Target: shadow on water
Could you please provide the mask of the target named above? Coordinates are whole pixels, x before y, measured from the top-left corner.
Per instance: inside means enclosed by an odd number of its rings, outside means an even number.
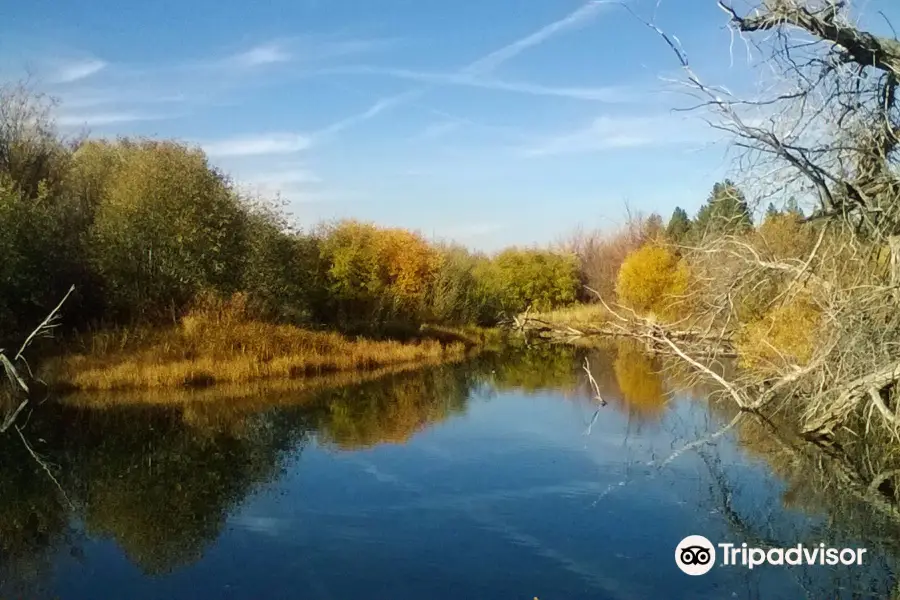
[[[594,506],[608,493],[655,485],[695,486],[685,493],[711,515],[708,526],[723,537],[765,547],[789,547],[798,543],[865,546],[872,558],[867,568],[849,571],[814,567],[790,569],[780,574],[809,597],[897,597],[894,580],[900,554],[900,519],[896,512],[898,492],[893,487],[897,457],[864,447],[843,449],[841,470],[830,469],[833,450],[811,452],[778,430],[778,425],[748,417],[729,434],[686,453],[682,468],[693,469],[690,483],[651,467],[671,452],[712,433],[737,414],[730,405],[708,399],[712,390],[694,386],[674,366],[642,352],[637,346],[624,342],[590,350],[547,346],[480,356],[468,362],[403,373],[385,373],[372,380],[272,392],[272,402],[266,402],[263,389],[243,394],[255,401],[218,402],[205,391],[193,401],[147,403],[128,399],[47,403],[28,416],[23,429],[33,448],[56,477],[66,498],[15,435],[0,436],[0,597],[67,596],[56,581],[58,572],[98,558],[98,543],[109,542],[147,578],[159,578],[199,564],[220,543],[230,517],[254,497],[263,497],[311,450],[351,455],[389,446],[411,453],[411,439],[473,412],[473,404],[490,405],[497,398],[519,398],[508,403],[520,422],[530,396],[550,396],[554,404],[585,407],[605,429],[590,435],[608,435],[620,418],[627,444],[640,445],[646,437],[660,442],[649,462],[640,452],[605,458],[628,476],[599,490]],[[547,550],[534,536],[499,528],[517,547],[526,547],[587,581],[593,581],[582,563]],[[787,584],[737,570],[728,581],[739,597],[782,597],[771,593]],[[607,407],[595,407],[582,364],[586,355]],[[693,583],[691,598],[718,590]],[[860,487],[872,493],[867,496],[851,492]],[[641,597],[610,592],[606,597]],[[532,597],[516,592],[503,597]],[[875,495],[881,509],[872,509]]]

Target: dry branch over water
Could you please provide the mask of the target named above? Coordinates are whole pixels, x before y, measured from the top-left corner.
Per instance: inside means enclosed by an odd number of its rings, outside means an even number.
[[[561,342],[608,335],[640,338],[651,350],[671,353],[717,384],[740,409],[791,413],[804,437],[833,445],[850,434],[883,442],[900,439],[900,147],[900,110],[896,95],[900,74],[900,42],[890,35],[862,29],[848,2],[805,0],[764,1],[745,12],[719,2],[736,36],[767,63],[756,97],[740,97],[702,80],[677,38],[650,22],[644,22],[675,56],[684,76],[679,83],[694,102],[690,109],[733,140],[748,194],[732,181],[718,184],[693,222],[677,211],[665,234],[649,240],[623,260],[614,297],[599,298],[605,318],[590,324],[560,315],[524,316],[517,321],[518,329]],[[716,364],[726,356],[736,358],[739,369],[725,379]],[[762,223],[754,224],[753,212],[764,201],[771,202]]]

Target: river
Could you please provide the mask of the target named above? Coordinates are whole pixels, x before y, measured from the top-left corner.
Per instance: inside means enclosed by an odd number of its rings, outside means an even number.
[[[717,435],[736,413],[633,348],[599,351],[542,348],[310,391],[264,387],[220,399],[209,389],[188,404],[85,397],[43,404],[21,427],[38,464],[15,433],[6,434],[0,466],[0,598],[254,599],[263,598],[503,599],[540,600],[688,598],[892,598],[900,537],[893,522],[823,486],[805,466],[788,457],[752,422]],[[704,576],[687,576],[675,565],[675,548],[687,535],[702,535],[713,542],[765,548],[824,545],[866,549],[863,565],[733,566],[717,564]],[[596,402],[581,370],[586,351],[606,405]]]

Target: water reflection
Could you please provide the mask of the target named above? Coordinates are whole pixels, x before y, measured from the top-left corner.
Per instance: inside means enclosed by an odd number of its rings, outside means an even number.
[[[711,434],[737,415],[731,404],[708,401],[709,389],[686,387],[690,380],[674,366],[623,341],[588,350],[547,346],[479,357],[467,363],[404,373],[382,373],[370,381],[332,382],[274,390],[268,401],[245,391],[232,402],[216,402],[205,390],[191,402],[128,402],[126,397],[45,406],[30,416],[23,431],[65,491],[66,499],[14,435],[0,436],[0,597],[68,596],[58,583],[98,572],[109,559],[109,543],[152,581],[209,563],[211,551],[224,545],[237,553],[228,525],[241,524],[241,531],[272,534],[287,528],[296,539],[315,539],[302,547],[339,588],[340,557],[362,552],[359,577],[382,578],[384,567],[362,567],[385,551],[412,562],[394,586],[408,585],[436,569],[424,556],[437,550],[449,581],[468,581],[450,598],[516,590],[509,598],[539,595],[516,587],[550,569],[538,562],[493,588],[479,584],[501,575],[465,561],[545,561],[563,570],[546,581],[554,586],[538,597],[647,597],[683,584],[685,597],[717,597],[725,585],[739,597],[784,597],[838,590],[841,597],[888,597],[894,591],[900,535],[893,455],[861,448],[814,450],[784,434],[776,423],[743,418],[731,433],[701,446],[667,469],[653,467],[677,448]],[[840,545],[863,542],[874,559],[871,568],[851,572],[809,568],[787,572],[733,573],[726,579],[684,582],[669,563],[672,537],[704,531],[769,547],[824,542]],[[283,547],[270,553],[271,586],[312,585],[313,572],[288,569]],[[580,431],[597,407],[582,367],[585,355],[608,406],[598,409],[590,437]],[[270,512],[275,487],[290,500],[284,515],[243,513],[260,501]],[[613,540],[627,556],[645,556],[646,565],[611,556]],[[81,597],[103,595],[103,578],[96,576]],[[252,554],[269,552],[261,541],[240,538]],[[417,552],[419,535],[433,536],[438,546]],[[579,412],[578,432],[572,433],[571,410]],[[634,424],[653,424],[652,430],[632,432]],[[496,535],[515,550],[483,537]],[[476,528],[459,530],[461,517]],[[454,425],[440,436],[438,424]],[[259,597],[259,589],[236,596]]]

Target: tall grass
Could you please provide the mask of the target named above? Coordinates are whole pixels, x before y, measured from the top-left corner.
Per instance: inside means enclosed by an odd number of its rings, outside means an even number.
[[[389,366],[432,362],[465,355],[466,345],[458,341],[445,344],[430,339],[410,343],[354,339],[335,333],[309,331],[292,326],[272,324],[252,319],[247,311],[245,299],[240,295],[226,302],[207,300],[184,317],[178,327],[152,332],[127,330],[95,336],[86,344],[87,352],[63,357],[48,366],[48,377],[59,387],[72,390],[106,390],[205,386],[222,383],[240,383],[269,378],[294,378],[338,372],[371,370]]]
[[[107,409],[139,405],[180,406],[197,410],[208,410],[216,414],[245,415],[276,406],[301,406],[307,404],[319,392],[377,380],[390,376],[418,371],[424,368],[462,362],[467,357],[460,355],[426,359],[412,363],[391,365],[369,370],[343,371],[292,379],[259,379],[236,383],[223,383],[209,387],[169,387],[73,391],[64,395],[60,400],[68,406],[95,409]]]
[[[577,304],[570,307],[558,309],[548,312],[530,313],[529,318],[537,319],[559,327],[588,328],[602,324],[611,318],[610,313],[600,304]]]

